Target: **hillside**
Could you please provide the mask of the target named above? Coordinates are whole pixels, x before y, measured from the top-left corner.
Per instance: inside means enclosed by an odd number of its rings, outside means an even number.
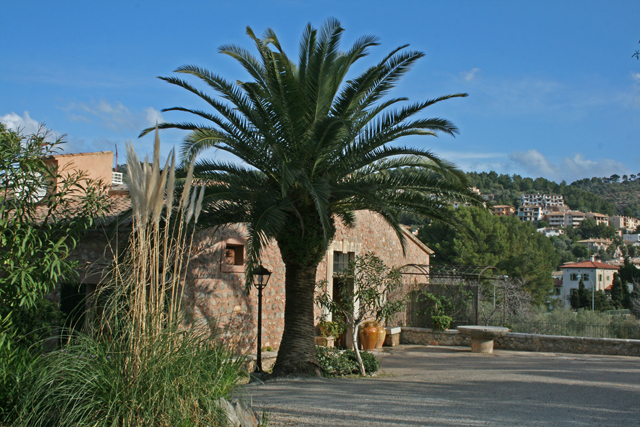
[[[520,196],[524,193],[534,193],[560,194],[564,196],[565,202],[570,208],[584,212],[597,212],[612,215],[624,215],[636,217],[640,217],[640,181],[628,179],[622,182],[616,182],[611,178],[597,178],[585,179],[569,184],[563,182],[559,184],[544,178],[524,178],[516,174],[511,176],[503,174],[499,175],[494,171],[478,173],[474,172],[466,173],[471,185],[476,187],[484,194],[491,194],[495,195],[494,204],[508,204],[516,207],[520,205]]]
[[[636,180],[625,180],[621,182],[609,182],[599,178],[594,178],[590,179],[585,179],[577,181],[570,185],[595,195],[612,204],[616,207],[616,213],[622,215],[640,218],[640,181]]]

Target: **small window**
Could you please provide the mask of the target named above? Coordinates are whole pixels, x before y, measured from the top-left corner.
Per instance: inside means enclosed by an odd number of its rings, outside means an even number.
[[[557,296],[561,295],[561,288],[557,287],[559,288],[555,288],[555,295]]]
[[[244,245],[234,245],[228,244],[225,249],[225,263],[229,265],[244,265]]]
[[[242,240],[233,238],[229,238],[224,243],[221,256],[221,272],[240,273],[244,272],[245,254],[245,246]]]
[[[573,281],[578,281],[579,279],[579,275],[575,273],[571,273],[570,276],[570,280]]]
[[[590,279],[590,275],[588,273],[584,273],[583,276],[583,281],[589,281]]]
[[[602,281],[602,274],[599,274],[598,279],[600,281]]]
[[[355,257],[355,253],[353,252],[343,253],[345,252],[334,252],[334,260],[333,267],[334,275],[339,273],[343,271],[343,270],[347,268],[350,261],[354,261]]]

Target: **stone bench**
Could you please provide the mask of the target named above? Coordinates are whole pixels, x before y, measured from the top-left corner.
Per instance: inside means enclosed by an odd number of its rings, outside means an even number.
[[[389,327],[385,328],[386,334],[385,340],[384,342],[384,346],[394,347],[400,344],[401,333],[402,327]]]
[[[504,327],[486,326],[458,326],[457,330],[462,334],[469,336],[472,340],[471,351],[475,353],[493,353],[494,345],[494,339],[504,336],[509,332],[509,329]]]

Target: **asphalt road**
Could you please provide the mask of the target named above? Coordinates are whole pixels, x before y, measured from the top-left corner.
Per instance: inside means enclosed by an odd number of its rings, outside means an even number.
[[[381,371],[378,377],[362,379],[287,379],[248,384],[241,389],[245,397],[258,411],[267,410],[271,426],[368,426],[640,426],[640,358],[634,357],[522,352],[497,350],[491,355],[471,353],[467,347],[398,346],[380,353]]]

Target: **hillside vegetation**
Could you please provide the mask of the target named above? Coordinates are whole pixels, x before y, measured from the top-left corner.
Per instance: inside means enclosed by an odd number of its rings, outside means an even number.
[[[492,172],[473,172],[467,173],[471,185],[476,187],[484,194],[491,194],[495,195],[494,204],[508,204],[516,207],[520,205],[520,196],[524,193],[535,193],[560,194],[564,196],[565,202],[571,209],[587,212],[597,212],[610,215],[624,215],[636,217],[640,217],[640,180],[636,180],[635,175],[621,177],[614,175],[609,178],[588,178],[569,184],[563,181],[559,184],[544,178],[524,178],[516,174],[512,175],[500,174]]]

